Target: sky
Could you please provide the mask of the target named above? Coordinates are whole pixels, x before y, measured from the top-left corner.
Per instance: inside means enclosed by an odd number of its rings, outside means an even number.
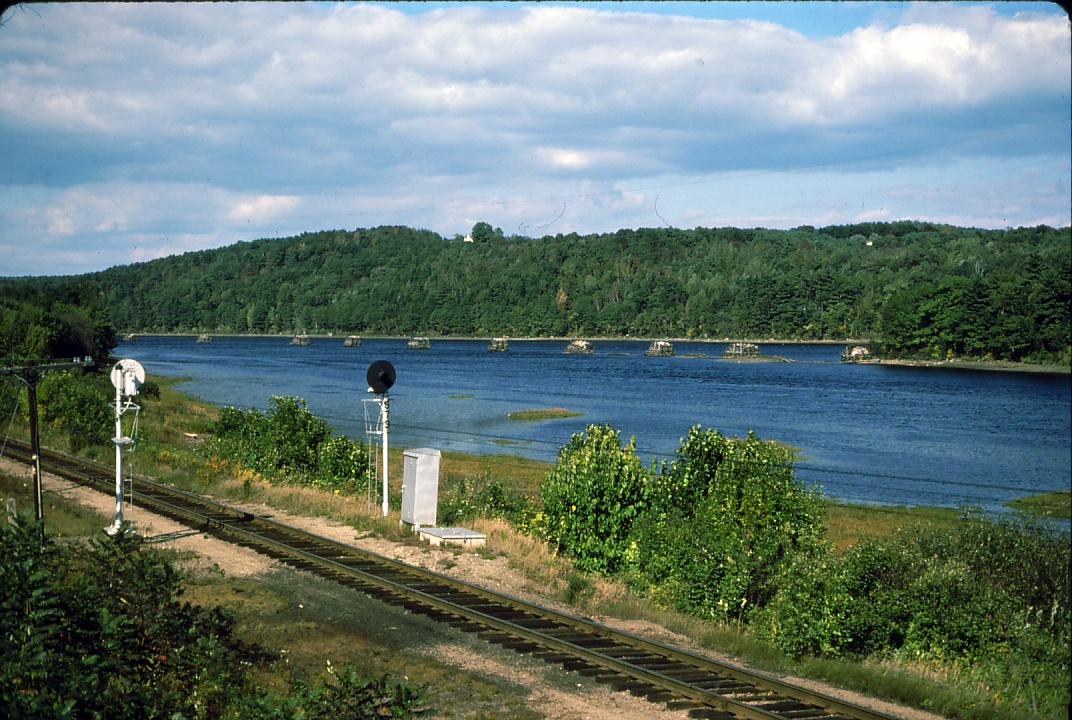
[[[1072,222],[1072,65],[1069,17],[1054,3],[952,2],[256,3],[16,4],[0,17],[0,276],[77,274],[240,242],[321,230],[403,225],[455,237],[483,220],[511,235],[533,237],[657,226],[781,228],[909,219],[976,227],[1067,226]]]

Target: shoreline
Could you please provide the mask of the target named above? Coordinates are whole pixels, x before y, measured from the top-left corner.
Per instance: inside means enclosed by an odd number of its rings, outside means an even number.
[[[1061,375],[1072,375],[1072,366],[1035,364],[1009,361],[955,360],[949,361],[918,359],[882,358],[876,363],[858,363],[883,366],[951,370],[963,370]],[[651,342],[655,340],[668,340],[673,343],[688,344],[727,344],[743,342],[759,345],[800,345],[847,346],[868,344],[868,339],[821,340],[734,338],[680,338],[625,336],[584,336],[589,340],[597,342]],[[214,338],[287,339],[295,336],[291,334],[205,333]],[[189,338],[195,341],[199,333],[133,333],[135,339],[127,340],[125,332],[119,342],[137,342],[138,338]],[[493,336],[465,336],[443,335],[439,336],[425,336],[434,341],[453,341],[487,343]],[[515,337],[509,336],[508,340],[518,342],[569,342],[578,336]],[[384,340],[405,342],[416,335],[356,335],[363,340]],[[322,334],[305,334],[311,340],[344,340],[348,335]],[[788,362],[783,358],[776,356],[762,356],[759,361]],[[713,358],[720,360],[741,360],[738,358]]]
[[[541,476],[555,467],[556,460],[537,459],[518,454],[508,446],[500,446],[494,451],[479,453],[465,450],[443,449],[443,457],[447,465],[470,466],[479,467],[481,473],[519,473],[515,478],[520,483],[531,482],[532,475]],[[869,501],[858,498],[845,498],[828,494],[823,488],[823,502],[830,507],[839,507],[846,510],[875,511],[881,514],[922,512],[959,514],[965,505]],[[1055,497],[1064,504],[1068,490],[1046,491],[1030,490],[1025,488],[1022,494],[1005,502],[998,508],[982,510],[987,516],[1006,517],[1017,514],[1029,515],[1067,529],[1069,520],[1044,511],[1040,512],[1031,507],[1048,497]],[[158,375],[161,386],[176,396],[171,404],[194,409],[209,408],[216,411],[226,406],[191,394],[181,386],[190,380],[182,375]],[[764,441],[783,448],[793,453],[793,465],[807,461],[800,448],[777,439],[769,438]],[[402,464],[400,455],[411,446],[395,443],[392,447],[392,478],[397,472],[400,483]],[[562,411],[564,408],[547,408],[546,411]],[[14,436],[28,443],[28,436]],[[173,447],[186,447],[181,444],[172,444]]]
[[[954,360],[950,361],[930,360],[895,359],[881,359],[879,364],[883,366],[917,368],[945,370],[964,370],[1042,374],[1067,375],[1072,374],[1072,367],[1057,365],[1040,365],[1007,361],[969,361]]]
[[[343,340],[352,335],[365,340],[393,340],[406,341],[415,337],[426,337],[433,341],[460,341],[487,342],[493,339],[504,337],[511,341],[526,342],[567,342],[578,339],[584,339],[600,342],[651,342],[657,340],[667,340],[674,343],[727,343],[744,342],[756,344],[813,345],[856,345],[867,344],[870,340],[860,339],[813,339],[741,338],[726,337],[692,338],[657,336],[598,336],[594,335],[540,336],[480,335],[476,336],[412,334],[402,335],[387,335],[352,333],[342,334],[298,333],[312,340]],[[202,333],[188,332],[166,333],[136,333],[120,333],[122,342],[136,342],[138,338],[187,338],[196,339],[201,333],[216,338],[267,338],[287,340],[296,336],[291,333]],[[135,340],[127,340],[126,336],[131,334],[135,336]]]

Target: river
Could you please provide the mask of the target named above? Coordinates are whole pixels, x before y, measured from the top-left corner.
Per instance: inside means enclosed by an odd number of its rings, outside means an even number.
[[[391,394],[391,445],[519,456],[553,461],[559,448],[590,423],[607,423],[633,438],[646,462],[670,458],[691,426],[699,424],[739,437],[750,431],[801,449],[798,476],[836,499],[874,504],[972,506],[999,512],[1010,499],[1052,490],[1068,490],[1072,481],[1072,386],[1069,376],[840,364],[838,345],[764,344],[763,354],[782,356],[789,362],[741,363],[720,360],[726,343],[678,342],[675,357],[646,357],[647,342],[594,340],[595,353],[588,356],[564,355],[565,341],[511,341],[508,353],[488,353],[486,341],[433,341],[429,350],[408,350],[403,340],[365,340],[359,348],[343,348],[342,339],[313,339],[307,347],[291,346],[286,339],[216,337],[212,343],[196,343],[190,337],[143,337],[120,345],[115,355],[140,360],[149,375],[189,378],[180,389],[214,404],[264,409],[272,395],[300,395],[340,433],[364,438],[367,365],[376,360],[389,360],[398,372]],[[508,420],[511,411],[558,406],[582,414],[578,417],[531,422]]]

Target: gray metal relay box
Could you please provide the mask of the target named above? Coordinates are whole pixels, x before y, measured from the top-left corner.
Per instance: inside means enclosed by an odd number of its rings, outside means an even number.
[[[438,449],[424,448],[404,450],[404,464],[402,510],[401,521],[416,526],[434,526],[437,518],[438,486],[441,453]]]

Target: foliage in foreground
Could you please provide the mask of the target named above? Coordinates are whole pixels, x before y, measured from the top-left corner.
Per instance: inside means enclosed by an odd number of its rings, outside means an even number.
[[[786,650],[795,654],[867,654],[895,651],[918,657],[972,657],[999,649],[1068,668],[1069,644],[1072,640],[1069,575],[1070,551],[1067,537],[1051,528],[1020,520],[997,520],[968,514],[949,530],[921,529],[863,543],[841,557],[825,556],[789,568],[780,581],[782,591],[764,618],[767,632]]]
[[[364,445],[344,437],[333,437],[327,423],[309,411],[303,399],[292,397],[272,397],[268,413],[252,410],[243,411],[232,407],[224,408],[213,429],[213,439],[210,450],[220,456],[235,461],[275,482],[289,479],[328,489],[351,492],[364,487],[368,477],[368,454]]]
[[[1071,673],[1072,615],[1070,611],[1070,548],[1067,535],[1050,527],[1021,519],[997,520],[970,513],[949,529],[917,528],[860,544],[840,558],[827,553],[796,560],[777,581],[779,592],[764,612],[754,619],[754,629],[794,656],[808,655],[891,658],[909,662],[938,663],[957,668],[990,684],[1018,684],[1019,702],[1046,715],[1066,713]]]
[[[200,608],[181,601],[181,575],[170,561],[125,532],[84,543],[61,543],[42,535],[39,527],[27,522],[20,526],[0,527],[0,683],[0,715],[12,719],[87,717],[131,718],[317,718],[337,720],[411,716],[418,708],[419,698],[416,689],[384,678],[364,679],[351,667],[335,671],[325,684],[311,686],[298,682],[285,697],[262,689],[250,678],[250,668],[268,666],[269,652],[244,642],[235,635],[233,618],[220,608]]]
[[[743,440],[730,440],[715,431],[693,427],[671,466],[648,470],[640,464],[633,441],[623,447],[618,431],[606,426],[590,426],[585,433],[575,435],[559,454],[558,461],[541,488],[542,507],[533,524],[535,531],[584,569],[608,573],[623,571],[633,585],[662,603],[698,615],[722,619],[739,616],[765,604],[775,591],[771,580],[793,556],[816,545],[822,529],[821,499],[795,480],[789,451],[751,436]]]
[[[501,518],[514,523],[522,522],[530,513],[531,499],[510,491],[502,481],[496,478],[485,477],[462,477],[448,485],[441,485],[437,511],[437,520],[440,525],[447,526],[455,525],[478,518]]]
[[[107,382],[104,372],[89,372],[78,370],[64,370],[45,373],[37,385],[39,427],[45,433],[55,432],[53,439],[63,439],[72,451],[77,452],[87,447],[110,445],[114,430],[113,397],[102,388]],[[21,382],[13,378],[0,378],[0,414],[3,418],[4,431],[16,417],[28,424],[29,412],[28,394]],[[138,398],[142,405],[153,391],[158,398],[159,390],[155,383],[146,383],[149,393],[143,392]]]
[[[1071,671],[1072,619],[1068,533],[1021,519],[997,520],[969,512],[950,528],[910,527],[887,537],[869,540],[838,556],[823,539],[822,498],[794,480],[790,452],[753,437],[732,441],[713,431],[693,428],[671,465],[645,471],[638,462],[633,442],[623,446],[616,430],[594,425],[563,448],[543,487],[542,506],[529,527],[582,568],[617,575],[657,603],[701,617],[744,623],[756,637],[770,641],[791,657],[865,658],[933,669],[956,677],[972,698],[988,697],[985,703],[1012,708],[1011,716],[1066,717]],[[983,700],[967,700],[955,713],[963,717],[990,716],[975,705]]]
[[[753,609],[764,607],[777,592],[775,577],[790,561],[815,551],[823,529],[822,501],[818,493],[806,489],[794,476],[791,451],[761,440],[751,433],[744,440],[731,440],[717,432],[694,427],[679,449],[675,460],[655,477],[652,503],[634,529],[631,537],[629,579],[662,603],[695,615],[722,620],[747,617]]]
[[[633,523],[648,506],[652,478],[637,458],[635,442],[622,446],[619,432],[611,427],[591,425],[585,433],[575,434],[559,452],[557,461],[541,488],[542,510],[536,517],[535,529],[557,549],[571,556],[579,568],[604,572],[615,572],[622,564],[629,546],[628,539]]]
[[[41,421],[48,423],[67,436],[72,450],[76,452],[87,446],[108,444],[114,434],[114,412],[108,396],[88,376],[73,372],[49,372],[41,381],[38,388],[39,417]],[[23,395],[23,414],[28,417],[28,408]]]

